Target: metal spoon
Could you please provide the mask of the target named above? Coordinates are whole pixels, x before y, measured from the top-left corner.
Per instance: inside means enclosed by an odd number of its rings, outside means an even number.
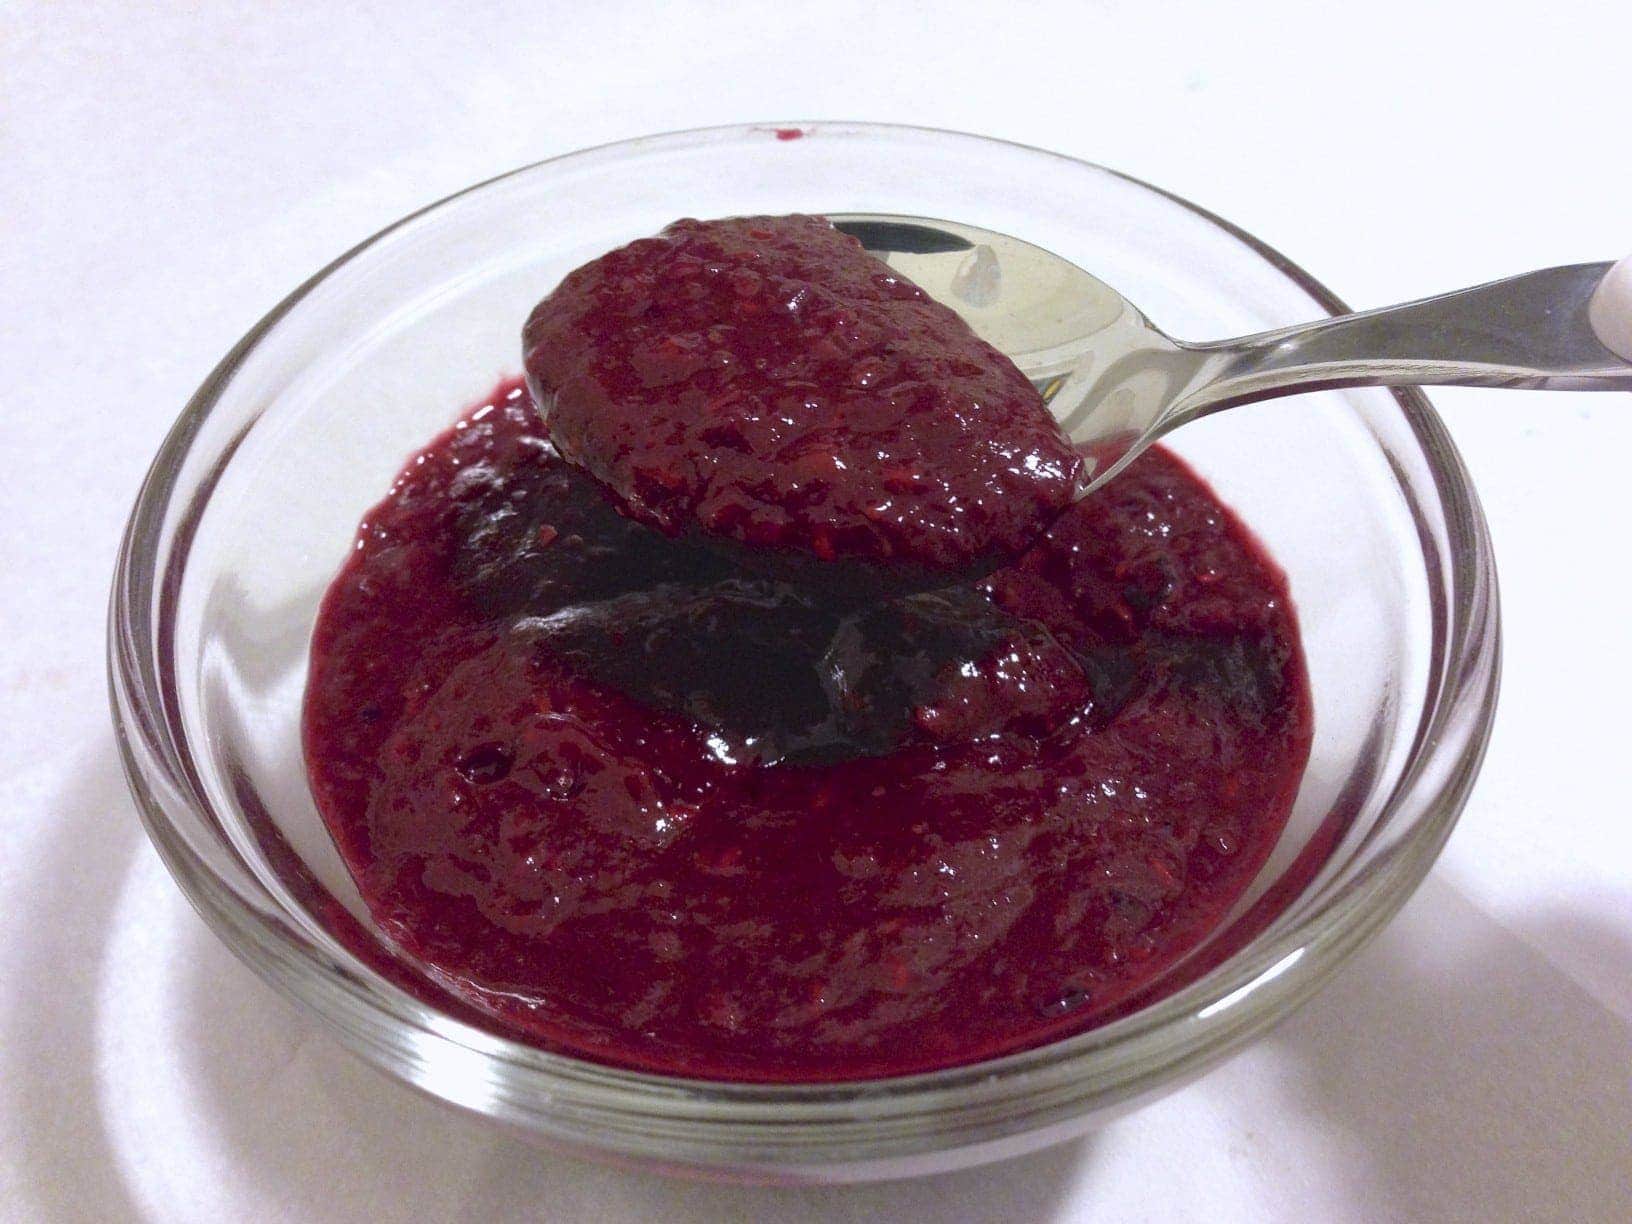
[[[1393,307],[1345,315],[1231,340],[1197,343],[1174,340],[1111,287],[1061,257],[1015,238],[973,226],[918,217],[834,215],[834,224],[965,317],[976,332],[1011,357],[1039,388],[1062,427],[1090,460],[1079,497],[1102,485],[1158,438],[1180,425],[1233,405],[1322,388],[1363,385],[1459,385],[1576,390],[1632,390],[1632,259],[1551,268]]]

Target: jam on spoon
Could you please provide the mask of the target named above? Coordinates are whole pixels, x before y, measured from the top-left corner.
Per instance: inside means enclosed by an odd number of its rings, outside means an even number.
[[[534,309],[523,330],[527,375],[556,449],[605,484],[630,516],[666,534],[725,546],[736,565],[839,589],[898,591],[936,587],[982,575],[1020,555],[1072,500],[1081,461],[1029,379],[954,313],[821,218],[793,216],[681,221],[580,267]]]

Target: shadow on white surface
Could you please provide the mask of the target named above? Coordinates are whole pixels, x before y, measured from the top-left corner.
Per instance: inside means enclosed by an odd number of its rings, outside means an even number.
[[[18,1071],[0,1084],[0,1126],[22,1167],[25,1202],[0,1209],[30,1220],[218,1219],[420,1221],[449,1218],[488,1220],[1055,1220],[1095,1215],[1095,1179],[1150,1186],[1150,1206],[1182,1213],[1251,1209],[1250,1203],[1176,1202],[1163,1172],[1187,1157],[1177,1133],[1159,1151],[1120,1153],[1134,1168],[1099,1167],[1110,1158],[1089,1140],[996,1166],[928,1179],[849,1188],[747,1188],[688,1183],[615,1170],[537,1150],[411,1092],[344,1054],[315,1025],[236,963],[192,914],[145,850],[109,744],[86,758],[76,783],[56,806],[59,827],[38,864],[37,907],[11,916],[25,943],[22,981],[7,982],[2,1034]],[[1447,885],[1431,878],[1405,915],[1314,1001],[1231,1069],[1189,1091],[1249,1087],[1227,1109],[1280,1183],[1302,1179],[1264,1218],[1315,1218],[1297,1200],[1321,1198],[1345,1219],[1632,1219],[1632,1026],[1589,997],[1534,949],[1581,939],[1632,976],[1632,947],[1618,931],[1581,928],[1570,913],[1539,914],[1520,937],[1493,922]],[[146,955],[136,974],[151,985],[109,990],[115,968]]]
[[[1283,1093],[1340,1155],[1333,1162],[1349,1183],[1346,1196],[1360,1219],[1504,1221],[1515,1220],[1632,1221],[1632,1025],[1583,991],[1536,949],[1587,943],[1622,975],[1632,976],[1632,946],[1625,935],[1561,910],[1529,917],[1518,934],[1502,927],[1436,876],[1431,876],[1407,910],[1359,960],[1270,1038]]]
[[[26,912],[4,916],[22,950],[17,976],[4,984],[4,1010],[0,1012],[0,1040],[12,1068],[0,1083],[0,1133],[9,1134],[7,1145],[36,1201],[23,1206],[17,1219],[121,1221],[137,1217],[136,1205],[128,1195],[99,1106],[97,1063],[98,986],[120,890],[142,836],[110,738],[87,757],[51,813],[58,827],[47,852],[28,865],[40,903]]]

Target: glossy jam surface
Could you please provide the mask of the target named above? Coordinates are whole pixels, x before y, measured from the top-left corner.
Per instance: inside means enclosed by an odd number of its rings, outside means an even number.
[[[1201,482],[1160,448],[1059,520],[1039,547],[979,585],[865,607],[734,573],[720,556],[622,517],[596,483],[556,456],[522,387],[500,388],[413,461],[365,522],[317,622],[305,714],[306,751],[315,799],[378,924],[427,976],[521,1039],[602,1062],[683,1075],[760,1080],[832,1080],[914,1072],[981,1059],[1080,1031],[1149,997],[1161,974],[1214,927],[1258,869],[1281,830],[1308,753],[1311,703],[1283,577]]]
[[[1008,359],[974,335],[961,319],[820,218],[795,216],[676,222],[657,237],[636,241],[577,269],[533,311],[524,330],[527,372],[559,451],[610,488],[633,516],[671,535],[692,534],[745,546],[737,561],[842,562],[918,586],[985,570],[1022,552],[1070,499],[1080,461],[1033,386]],[[847,581],[823,569],[808,586]]]

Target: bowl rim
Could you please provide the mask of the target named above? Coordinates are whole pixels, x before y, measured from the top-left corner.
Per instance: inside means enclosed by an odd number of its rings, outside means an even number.
[[[1392,917],[1425,876],[1460,815],[1488,743],[1500,673],[1498,592],[1488,529],[1467,472],[1438,414],[1417,388],[1391,392],[1432,475],[1450,549],[1443,648],[1430,660],[1429,691],[1405,769],[1385,806],[1420,808],[1408,833],[1298,923],[1279,933],[1265,932],[1200,978],[1126,1017],[1072,1037],[988,1061],[908,1076],[829,1083],[762,1083],[687,1079],[613,1067],[511,1041],[437,1012],[411,995],[360,975],[263,909],[278,904],[269,895],[253,906],[197,851],[169,814],[174,804],[219,827],[199,781],[163,669],[163,617],[155,628],[153,601],[175,600],[190,534],[236,443],[219,453],[188,505],[174,546],[160,556],[180,474],[210,413],[249,354],[312,291],[344,266],[422,217],[496,184],[549,167],[589,168],[602,159],[640,156],[794,128],[809,133],[1001,146],[1089,168],[1163,197],[1239,241],[1333,314],[1348,312],[1342,301],[1296,263],[1241,228],[1172,192],[1084,160],[1010,141],[925,126],[808,120],[719,125],[619,140],[537,161],[479,182],[416,210],[352,247],[298,286],[250,329],[207,376],[166,436],[140,488],[118,552],[109,611],[110,704],[126,778],[149,836],[188,900],[233,952],[280,992],[321,1016],[349,1048],[434,1096],[569,1141],[595,1135],[594,1147],[642,1156],[655,1150],[681,1164],[728,1160],[740,1166],[871,1160],[985,1142],[1054,1125],[1091,1109],[1119,1106],[1206,1068],[1296,1008]]]

